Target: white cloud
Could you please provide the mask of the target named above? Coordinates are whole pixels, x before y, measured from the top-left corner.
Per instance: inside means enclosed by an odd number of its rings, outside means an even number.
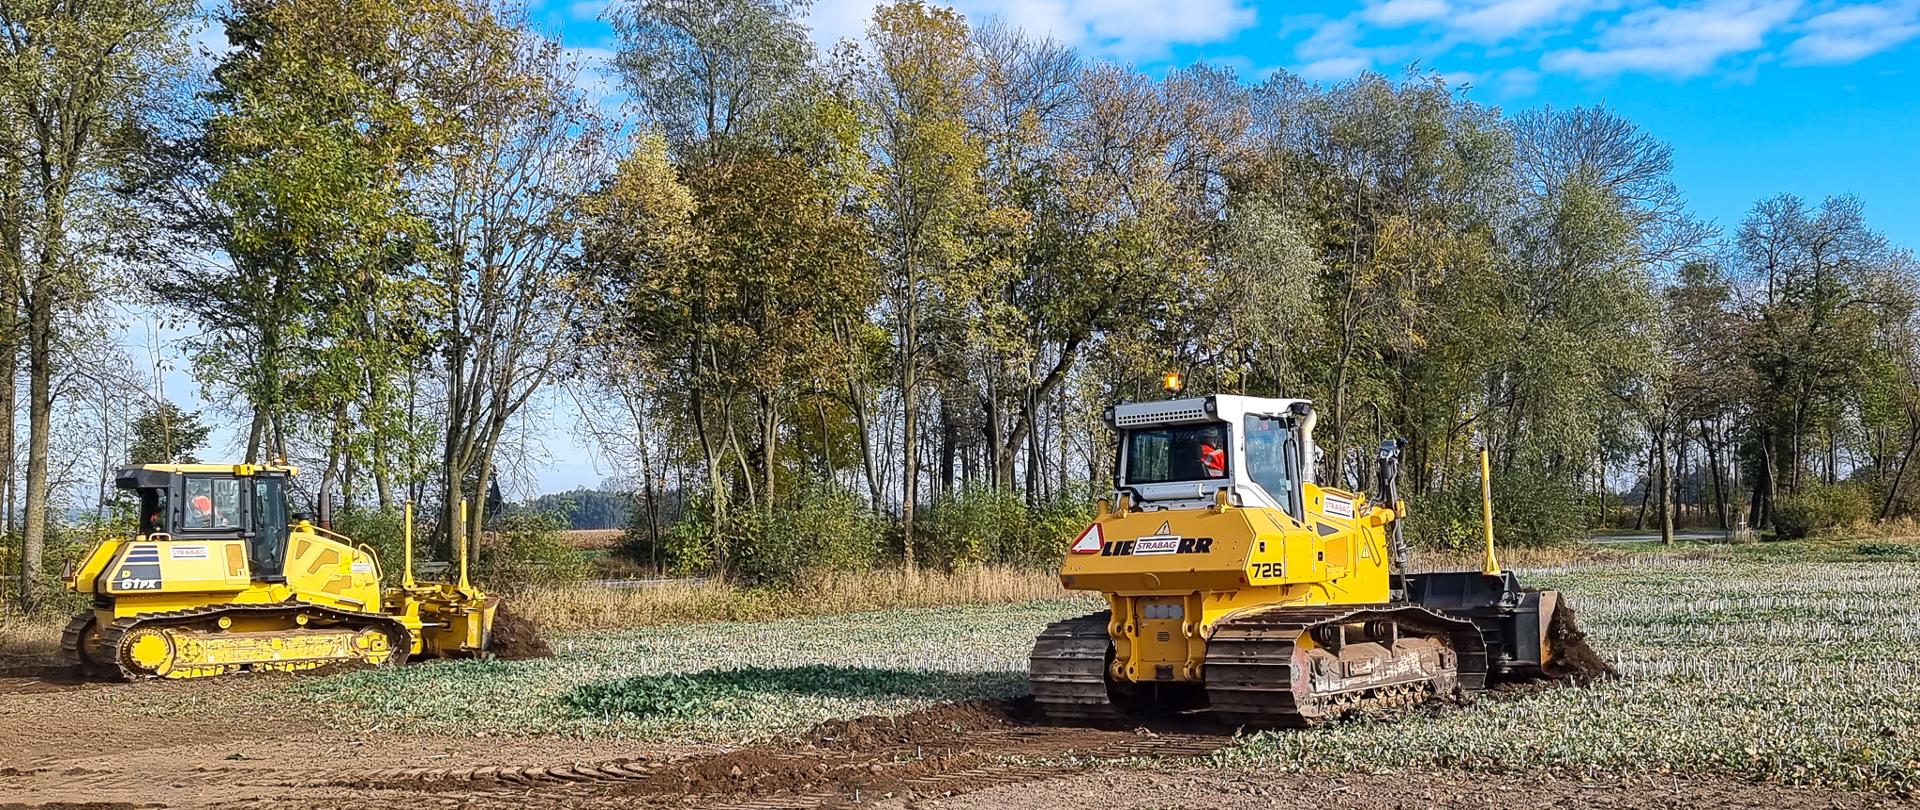
[[[1631,72],[1643,72],[1685,77],[1706,73],[1725,57],[1756,51],[1764,45],[1766,36],[1788,22],[1800,8],[1800,0],[1706,0],[1682,7],[1653,7],[1631,12],[1603,30],[1594,48],[1557,50],[1547,53],[1540,64],[1547,69],[1592,77]]]
[[[1850,63],[1894,47],[1920,36],[1920,0],[1892,0],[1887,2],[1840,6],[1811,17],[1799,27],[1805,33],[1789,47],[1789,54],[1797,63],[1830,64]]]
[[[861,39],[876,3],[871,0],[818,0],[812,6],[807,19],[814,41],[823,47],[830,47],[842,39]]]
[[[1452,18],[1448,24],[1461,33],[1481,41],[1496,41],[1529,32],[1551,23],[1579,18],[1602,4],[1596,0],[1492,0],[1488,2],[1482,1],[1473,8]]]
[[[1496,85],[1501,93],[1508,96],[1529,96],[1535,93],[1538,87],[1539,72],[1523,67],[1514,67],[1500,73],[1496,80]]]
[[[1124,58],[1160,56],[1172,45],[1209,43],[1229,39],[1254,24],[1256,17],[1252,0],[954,0],[953,5],[976,24],[996,16],[1031,34],[1047,36],[1106,55]],[[875,0],[818,0],[808,17],[816,41],[827,46],[844,38],[860,38],[876,4]]]
[[[1366,21],[1383,26],[1392,27],[1433,20],[1447,16],[1453,10],[1447,0],[1385,0],[1385,2],[1372,3],[1362,10],[1361,15]]]
[[[616,52],[609,47],[565,47],[568,57],[577,67],[575,83],[588,98],[597,100],[604,106],[617,106],[624,97],[624,91],[620,86],[618,73],[615,67]]]
[[[610,0],[578,0],[567,5],[568,13],[574,20],[595,20],[610,6]]]
[[[1347,79],[1379,64],[1398,61],[1406,55],[1402,49],[1364,46],[1358,43],[1363,31],[1353,17],[1325,22],[1313,27],[1313,34],[1295,46],[1295,56],[1300,62],[1295,72],[1312,81],[1328,81]]]
[[[1333,57],[1312,61],[1300,66],[1296,73],[1307,79],[1314,81],[1337,81],[1353,77],[1371,67],[1371,61],[1365,57],[1352,56],[1348,57]]]

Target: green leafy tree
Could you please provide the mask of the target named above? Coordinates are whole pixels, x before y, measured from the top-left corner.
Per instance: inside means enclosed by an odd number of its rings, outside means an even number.
[[[132,421],[132,441],[127,450],[127,464],[173,463],[186,464],[198,463],[195,455],[206,443],[212,429],[202,421],[200,412],[187,412],[170,402],[162,402],[143,411]]]
[[[915,567],[913,524],[919,497],[922,398],[931,380],[928,367],[935,344],[928,340],[929,332],[943,327],[942,320],[967,312],[966,302],[978,287],[973,244],[965,237],[985,208],[979,176],[985,157],[980,141],[970,133],[966,119],[979,69],[964,19],[953,11],[910,0],[877,9],[868,33],[874,63],[862,73],[862,97],[873,120],[872,153],[880,164],[872,214],[883,276],[883,308],[893,340],[893,361],[901,418],[901,479],[900,514],[905,565]]]
[[[12,0],[0,5],[0,136],[0,206],[7,222],[0,232],[0,369],[11,392],[18,359],[24,354],[27,377],[27,441],[20,574],[22,607],[32,609],[38,589],[50,518],[50,442],[58,372],[71,317],[96,301],[109,251],[137,220],[113,187],[144,154],[141,142],[155,105],[186,55],[182,33],[196,7],[182,0]],[[11,429],[5,435],[6,461],[13,461]]]

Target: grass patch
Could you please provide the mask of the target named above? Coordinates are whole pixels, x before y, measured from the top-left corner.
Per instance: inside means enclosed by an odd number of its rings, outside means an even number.
[[[1049,622],[1098,609],[1093,602],[1052,600],[1019,604],[907,609],[768,621],[701,623],[567,635],[553,638],[554,658],[526,661],[428,661],[393,669],[367,670],[294,681],[269,699],[286,702],[292,709],[323,712],[346,725],[378,724],[411,732],[469,735],[475,733],[618,737],[667,742],[728,743],[767,739],[836,718],[909,712],[938,700],[1016,696],[1026,692],[1026,659],[1034,636]],[[662,711],[624,711],[613,705],[595,710],[576,696],[599,688],[618,692],[620,683],[670,695],[674,689],[708,689],[731,703]],[[815,691],[802,686],[832,681],[832,670],[862,670],[883,675],[857,675],[838,686]],[[719,671],[782,673],[757,684]],[[693,681],[694,687],[674,686],[674,675]]]
[[[786,695],[810,695],[837,698],[907,697],[931,700],[968,698],[979,694],[1018,691],[1019,672],[968,673],[809,664],[795,667],[769,668],[755,666],[690,673],[668,673],[581,685],[562,698],[576,716],[596,717],[612,716],[731,719],[749,715],[753,703]]]

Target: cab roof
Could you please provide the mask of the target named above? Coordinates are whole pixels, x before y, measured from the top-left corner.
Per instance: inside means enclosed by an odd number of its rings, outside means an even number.
[[[1111,408],[1107,418],[1112,426],[1121,428],[1215,421],[1238,423],[1244,415],[1285,416],[1293,414],[1296,405],[1311,406],[1311,400],[1254,397],[1228,394],[1210,395],[1157,401],[1120,403]]]
[[[297,474],[297,468],[286,465],[255,465],[230,463],[226,464],[148,464],[123,466],[116,472],[116,486],[121,489],[132,489],[169,486],[171,476],[185,474],[250,476],[261,475],[282,475],[291,476]]]

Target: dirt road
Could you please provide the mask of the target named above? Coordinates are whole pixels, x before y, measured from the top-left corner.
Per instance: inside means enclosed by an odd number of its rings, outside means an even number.
[[[220,717],[210,712],[154,716],[140,707],[173,704],[243,707],[261,680],[183,684],[79,685],[44,676],[0,677],[0,808],[32,808],[441,806],[483,808],[601,808],[647,806],[762,809],[869,806],[883,808],[1201,807],[1250,808],[1305,802],[1344,807],[1700,806],[1792,808],[1886,806],[1890,799],[1712,780],[1635,784],[1454,773],[1311,776],[1239,772],[1206,767],[1205,757],[1233,740],[1229,730],[1192,726],[1103,730],[1038,726],[1018,706],[989,702],[941,705],[900,717],[830,722],[783,743],[730,749],[653,746],[627,741],[393,735],[378,728],[338,730],[301,716]]]

